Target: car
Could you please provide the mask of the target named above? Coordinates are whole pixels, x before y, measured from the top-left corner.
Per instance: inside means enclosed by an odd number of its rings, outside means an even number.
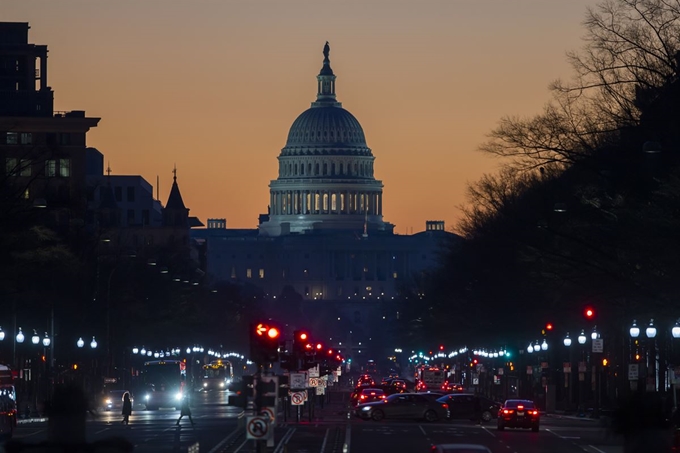
[[[356,391],[357,395],[352,401],[354,406],[371,402],[384,400],[387,396],[382,389],[372,388],[361,388]]]
[[[381,401],[363,404],[359,404],[355,410],[355,415],[360,418],[365,419],[371,419],[375,421],[380,421],[384,419],[423,419],[429,422],[433,422],[446,418],[446,404],[439,403],[434,399],[428,398],[422,394],[410,393],[400,393],[389,396]]]
[[[474,399],[479,398],[481,411],[480,416],[482,421],[488,422],[497,417],[501,404],[484,397],[469,393],[454,393],[442,397],[437,401],[448,404],[448,409],[447,418],[452,419],[463,419],[474,420],[477,415],[475,409]]]
[[[440,390],[451,393],[458,392],[462,392],[464,391],[464,387],[460,384],[453,383],[448,381],[445,381]]]
[[[122,411],[123,402],[123,398],[125,393],[130,393],[130,399],[134,408],[134,399],[131,391],[125,390],[110,390],[105,395],[103,403],[103,407],[106,411],[110,411],[114,410],[118,411]]]
[[[505,401],[499,411],[497,421],[497,428],[500,432],[507,427],[516,428],[529,428],[535,432],[539,432],[540,418],[540,414],[534,402],[530,400],[513,399]]]
[[[375,386],[375,382],[370,375],[363,375],[358,379],[356,387],[362,387],[367,386],[371,387]]]
[[[432,453],[493,453],[487,446],[476,444],[440,444],[438,445],[434,445],[430,448]]]
[[[17,410],[15,401],[9,396],[5,394],[0,394],[0,440],[8,440],[12,438],[14,431],[17,426]]]

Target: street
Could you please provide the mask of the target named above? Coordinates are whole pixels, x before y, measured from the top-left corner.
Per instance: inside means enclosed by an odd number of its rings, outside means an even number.
[[[269,450],[278,453],[366,453],[379,451],[428,452],[432,445],[448,443],[468,443],[485,445],[493,452],[528,453],[567,453],[576,452],[599,453],[617,453],[622,451],[619,439],[608,437],[595,420],[544,415],[539,433],[523,430],[508,430],[500,432],[495,429],[495,422],[478,426],[466,421],[426,423],[417,421],[366,421],[347,416],[343,399],[338,398],[323,408],[317,406],[311,423],[305,416],[299,424],[292,417],[285,424],[281,413],[275,429],[275,447]],[[241,409],[227,406],[227,392],[196,393],[192,413],[196,424],[193,428],[187,418],[183,419],[181,427],[174,425],[179,414],[176,410],[134,411],[129,426],[120,425],[121,416],[116,412],[101,412],[97,418],[87,421],[87,435],[89,441],[121,436],[133,442],[136,452],[188,451],[198,443],[200,453],[244,453],[254,451],[253,441],[245,441],[245,429],[237,429]],[[44,421],[19,425],[14,438],[32,443],[46,440],[47,426]]]

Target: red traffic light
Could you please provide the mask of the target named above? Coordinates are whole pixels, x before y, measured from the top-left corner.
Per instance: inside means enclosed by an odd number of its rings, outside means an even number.
[[[261,323],[256,326],[256,331],[257,335],[262,336],[263,336],[268,332],[269,328],[269,327]]]
[[[323,348],[322,344],[318,343],[316,346],[317,351],[318,350],[321,350]]]
[[[298,337],[299,339],[305,341],[303,340],[307,340],[308,336],[305,332],[301,332]]]
[[[439,348],[440,351],[443,351],[444,349],[444,345],[440,345]]]
[[[595,312],[593,308],[589,307],[588,307],[584,310],[584,314],[587,319],[593,319],[595,316]]]
[[[553,330],[553,324],[551,323],[547,323],[546,326],[546,330],[551,331],[549,330]]]
[[[274,327],[272,327],[267,330],[267,336],[271,339],[275,339],[279,337],[280,333],[278,329]]]
[[[478,359],[474,359],[473,362],[474,364],[478,364]]]

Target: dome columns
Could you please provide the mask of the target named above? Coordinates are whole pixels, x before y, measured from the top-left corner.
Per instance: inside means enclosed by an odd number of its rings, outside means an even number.
[[[359,215],[382,216],[382,191],[332,189],[330,190],[272,190],[270,199],[271,215]]]

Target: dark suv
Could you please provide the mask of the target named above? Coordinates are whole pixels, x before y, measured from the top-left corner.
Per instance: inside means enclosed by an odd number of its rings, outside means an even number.
[[[477,415],[475,412],[475,406],[474,402],[475,398],[479,398],[481,411],[479,415],[484,422],[488,422],[497,417],[499,409],[501,405],[487,398],[472,394],[462,393],[456,393],[443,396],[436,401],[448,404],[448,419],[463,419],[474,420]]]
[[[497,428],[501,432],[505,427],[520,428],[530,428],[535,432],[539,431],[540,414],[533,401],[527,400],[506,400],[500,410],[498,415]]]

